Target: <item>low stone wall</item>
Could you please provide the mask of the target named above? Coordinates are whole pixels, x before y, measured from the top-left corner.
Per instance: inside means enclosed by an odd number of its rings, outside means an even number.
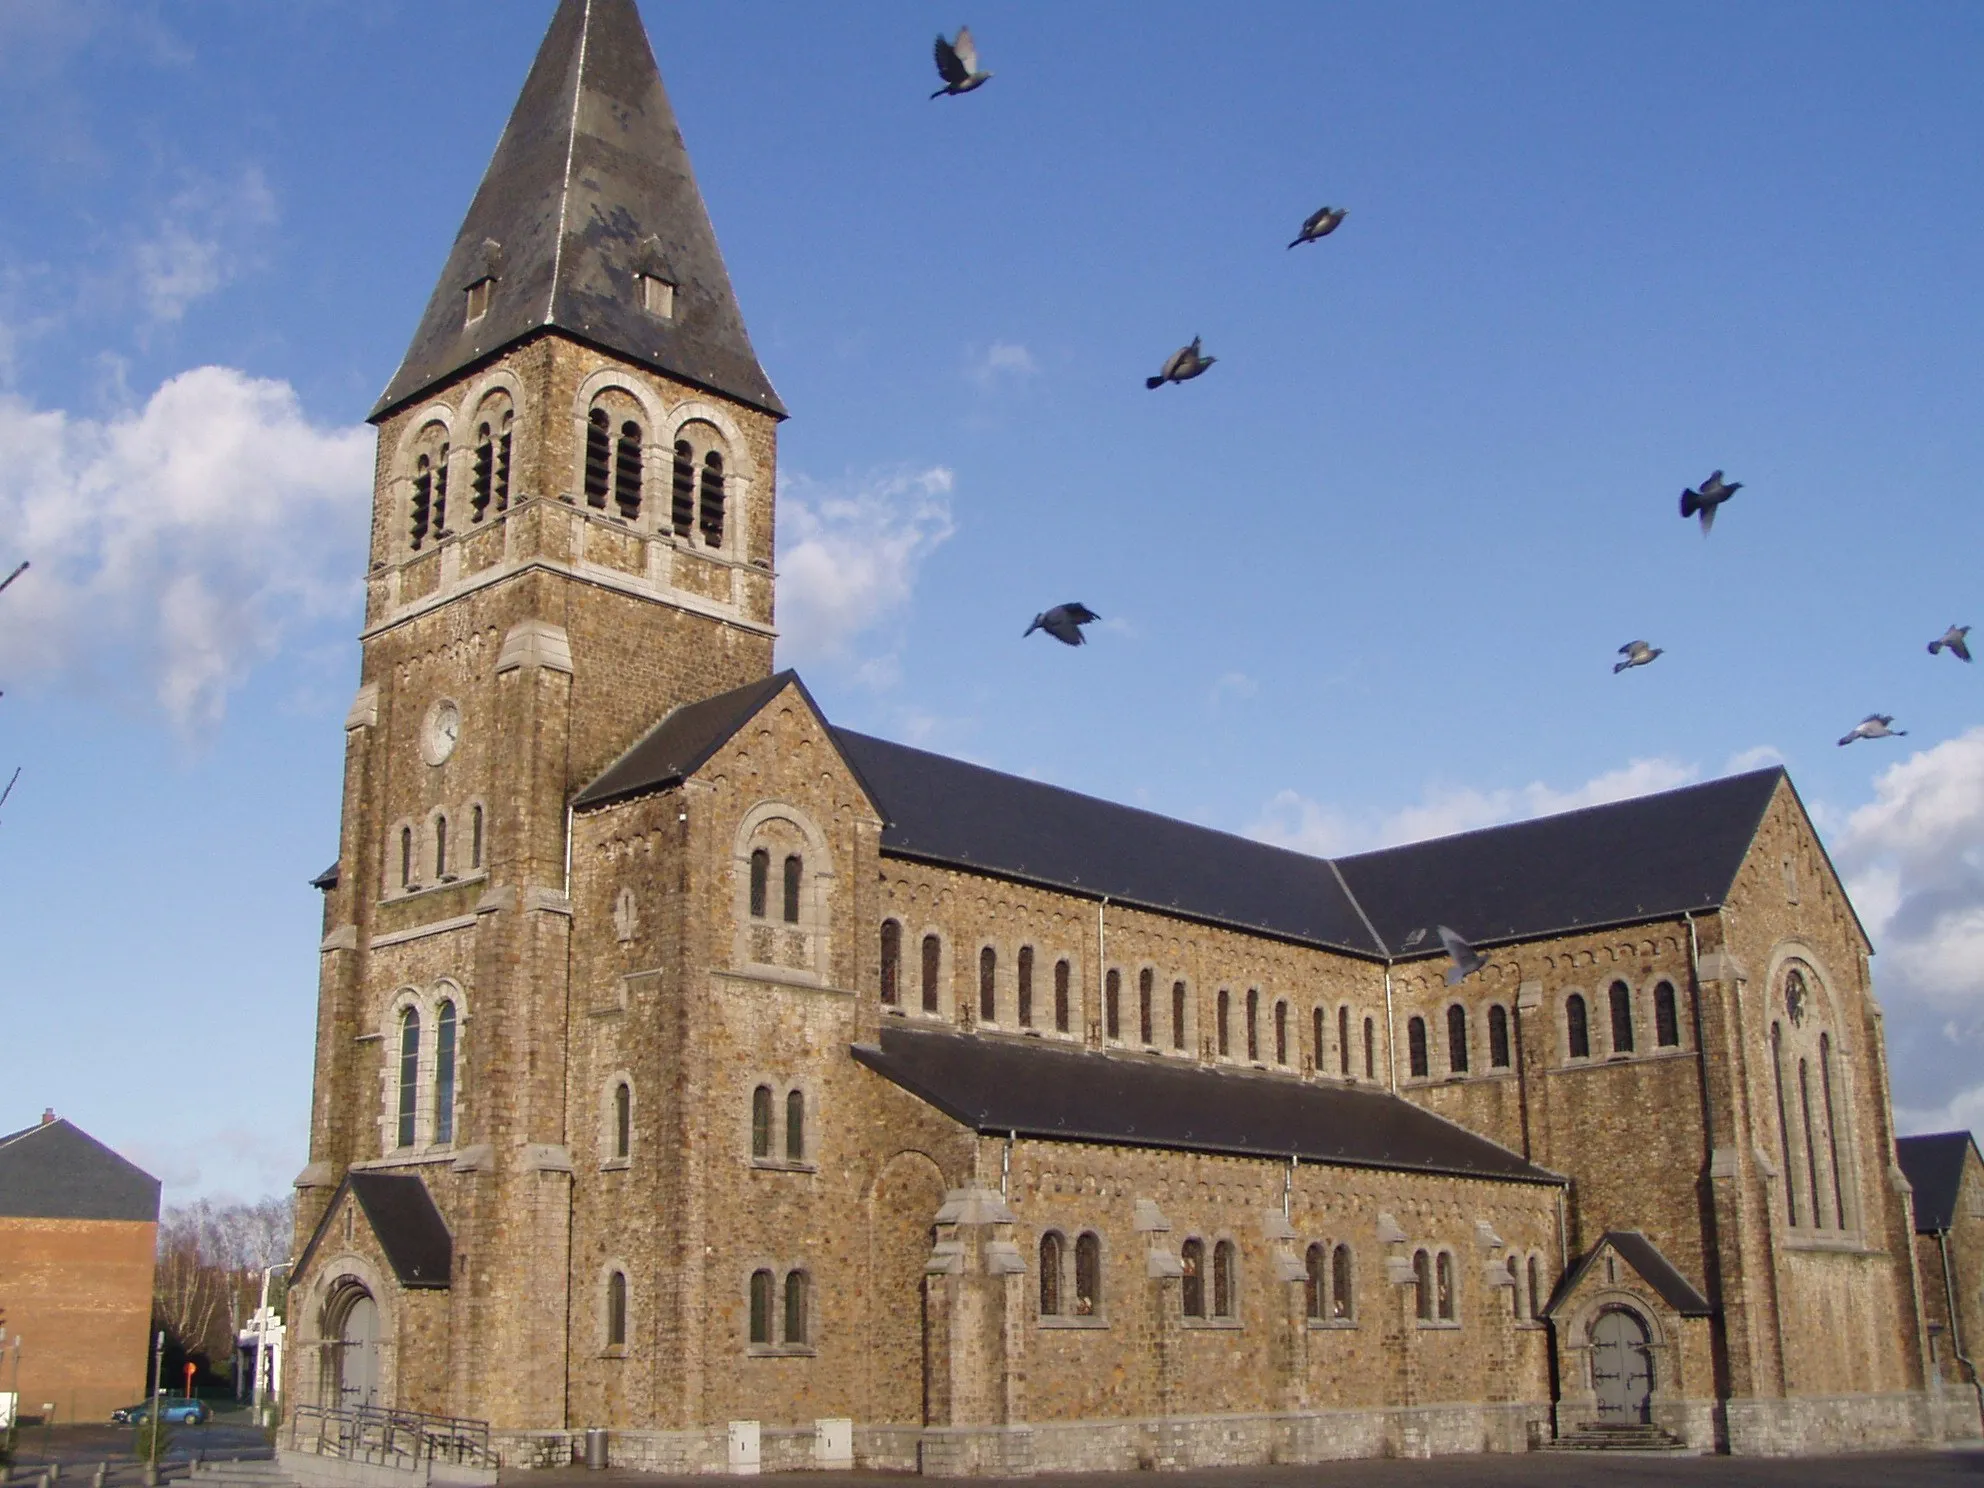
[[[1875,1395],[1797,1396],[1781,1399],[1733,1400],[1725,1404],[1729,1450],[1732,1455],[1781,1456],[1843,1453],[1923,1444],[1943,1440],[1941,1414],[1925,1391]]]

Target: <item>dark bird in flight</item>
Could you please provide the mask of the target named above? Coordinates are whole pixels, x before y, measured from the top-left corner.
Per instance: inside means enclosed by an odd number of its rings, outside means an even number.
[[[1023,634],[1023,639],[1038,630],[1043,630],[1069,647],[1085,644],[1082,626],[1102,618],[1081,602],[1069,602],[1055,606],[1043,613],[1036,615],[1032,623]]]
[[[1456,985],[1488,964],[1486,959],[1453,930],[1440,924],[1435,931],[1453,963],[1445,974],[1445,981],[1448,986]]]
[[[1966,639],[1970,627],[1952,624],[1941,637],[1928,643],[1928,651],[1933,656],[1946,648],[1963,661],[1970,662],[1972,658]]]
[[[1147,388],[1154,389],[1168,382],[1180,383],[1202,375],[1218,358],[1201,354],[1201,338],[1196,336],[1191,343],[1175,352],[1164,362],[1159,375],[1145,379]]]
[[[1873,739],[1906,736],[1907,730],[1891,730],[1892,715],[1869,715],[1837,742],[1842,747],[1860,739]]]
[[[1615,675],[1626,669],[1646,665],[1663,653],[1663,648],[1652,647],[1645,640],[1634,640],[1619,648],[1619,654],[1627,658],[1615,664],[1613,668]]]
[[[1725,483],[1722,470],[1716,470],[1698,489],[1684,489],[1680,499],[1680,512],[1684,519],[1699,512],[1703,535],[1707,536],[1713,525],[1716,509],[1742,487],[1742,482]]]
[[[934,46],[935,65],[946,86],[932,94],[931,98],[967,93],[983,85],[993,75],[979,70],[976,47],[969,28],[961,27],[955,38],[949,42],[939,33]]]
[[[1347,215],[1347,209],[1323,206],[1309,216],[1303,223],[1296,239],[1289,244],[1289,248],[1318,240],[1330,234],[1340,225]]]

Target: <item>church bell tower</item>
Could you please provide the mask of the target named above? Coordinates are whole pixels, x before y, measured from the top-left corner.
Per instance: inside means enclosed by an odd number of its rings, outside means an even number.
[[[359,691],[348,718],[339,862],[320,882],[326,892],[310,1158],[299,1184],[298,1397],[480,1417],[514,1428],[563,1426],[567,1238],[571,1177],[564,1063],[570,933],[568,803],[576,790],[670,710],[772,673],[775,434],[785,410],[757,361],[633,0],[562,0],[403,361],[371,415],[378,443]],[[447,1275],[407,1275],[391,1238],[363,1239],[387,1209],[385,1180],[418,1181],[448,1239]],[[398,1367],[395,1340],[440,1325],[448,1338],[445,1378]],[[344,1336],[369,1300],[373,1341]]]

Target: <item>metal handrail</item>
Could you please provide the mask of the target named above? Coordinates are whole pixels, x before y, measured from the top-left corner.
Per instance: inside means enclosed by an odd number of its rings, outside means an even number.
[[[290,1446],[322,1455],[349,1458],[373,1455],[395,1457],[416,1465],[423,1460],[493,1467],[487,1421],[368,1406],[334,1407],[303,1403],[296,1406],[290,1422]]]

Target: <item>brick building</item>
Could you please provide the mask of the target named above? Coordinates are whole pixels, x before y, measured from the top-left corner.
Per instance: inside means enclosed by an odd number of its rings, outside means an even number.
[[[1977,1349],[1984,1338],[1984,1163],[1971,1132],[1959,1131],[1902,1138],[1896,1143],[1899,1163],[1912,1188],[1918,1265],[1933,1366],[1945,1381],[1978,1385]]]
[[[301,1176],[289,1400],[325,1406],[371,1402],[489,1422],[510,1462],[566,1461],[584,1427],[608,1427],[616,1462],[662,1469],[723,1466],[728,1422],[758,1421],[766,1466],[811,1465],[818,1421],[850,1421],[858,1461],[940,1473],[1259,1461],[1524,1447],[1585,1426],[1652,1427],[1692,1445],[1765,1453],[1933,1439],[1967,1425],[1929,1383],[1909,1192],[1898,1171],[1869,943],[1785,773],[1774,769],[1587,811],[1329,862],[838,730],[773,658],[775,432],[785,411],[757,362],[632,0],[562,0],[407,355],[382,398],[360,690],[349,715],[340,855],[327,874],[311,1160]],[[1449,988],[1436,923],[1485,948],[1487,968]]]
[[[0,1306],[6,1334],[22,1339],[18,1379],[21,1415],[39,1415],[46,1403],[60,1422],[102,1420],[114,1409],[145,1398],[161,1183],[66,1121],[47,1111],[39,1124],[0,1137]],[[15,1390],[12,1356],[0,1389]]]

